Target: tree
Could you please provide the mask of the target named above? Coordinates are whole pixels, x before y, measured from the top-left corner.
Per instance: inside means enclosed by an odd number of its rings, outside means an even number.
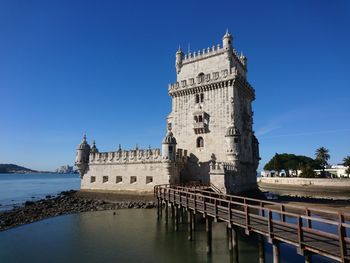
[[[316,176],[316,174],[314,170],[310,165],[306,164],[301,167],[301,172],[300,177],[307,178],[315,178]]]
[[[345,171],[348,176],[349,176],[350,172],[350,156],[348,156],[344,158],[343,161],[343,165],[347,167],[346,171]]]
[[[315,152],[315,160],[319,162],[321,167],[322,167],[322,173],[324,177],[325,171],[325,167],[328,163],[328,161],[330,158],[329,150],[324,147],[319,147]]]
[[[278,154],[276,153],[275,155],[264,167],[265,170],[285,170],[287,176],[289,176],[289,170],[293,170],[297,175],[297,171],[301,169],[303,166],[307,165],[313,169],[321,169],[320,165],[313,159],[309,157],[301,155],[289,154],[288,153]]]

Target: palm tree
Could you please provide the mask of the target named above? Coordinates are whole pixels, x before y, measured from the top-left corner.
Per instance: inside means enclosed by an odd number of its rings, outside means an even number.
[[[347,167],[346,171],[345,171],[348,176],[349,176],[350,172],[350,156],[348,156],[344,158],[343,161],[343,165]]]
[[[322,166],[322,174],[324,175],[325,170],[325,166],[329,163],[327,162],[330,158],[329,150],[324,147],[319,147],[315,152],[315,156],[316,156],[315,160],[319,161],[321,166]]]

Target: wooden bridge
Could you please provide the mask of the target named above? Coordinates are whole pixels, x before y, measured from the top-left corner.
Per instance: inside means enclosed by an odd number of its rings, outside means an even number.
[[[311,254],[318,254],[340,262],[350,262],[350,213],[336,212],[284,204],[239,196],[221,194],[212,191],[209,186],[187,186],[159,185],[154,188],[155,195],[158,201],[158,216],[162,215],[163,208],[165,208],[166,221],[168,218],[168,211],[170,207],[175,223],[175,230],[178,230],[179,218],[187,210],[188,228],[188,240],[192,239],[195,223],[194,216],[201,213],[206,221],[207,243],[207,253],[211,253],[211,221],[228,223],[229,247],[234,253],[234,261],[238,262],[238,247],[236,230],[243,229],[248,236],[251,232],[258,234],[259,238],[259,261],[264,263],[264,255],[262,241],[264,236],[272,245],[274,262],[279,262],[279,243],[283,242],[296,247],[298,253],[305,256],[305,262],[311,262]]]

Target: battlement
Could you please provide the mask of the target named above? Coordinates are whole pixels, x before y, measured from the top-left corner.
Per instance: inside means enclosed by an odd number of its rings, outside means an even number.
[[[136,163],[155,162],[161,162],[161,152],[159,148],[155,148],[153,149],[148,149],[122,150],[120,149],[116,151],[110,152],[104,152],[90,153],[89,164],[104,164],[108,163],[115,164]]]
[[[194,62],[211,57],[223,54],[227,51],[219,44],[215,45],[217,46],[214,45],[205,49],[199,50],[196,52],[195,50],[193,53],[189,52],[187,54],[183,54],[182,57],[182,63],[183,65]],[[245,61],[244,63],[243,54],[239,55],[237,51],[234,49],[231,50],[232,54],[236,59],[239,62],[244,66]]]
[[[232,163],[228,162],[211,162],[210,165],[210,173],[217,173],[221,174],[227,172],[233,172],[237,171],[237,167]]]
[[[170,96],[178,94],[185,94],[190,93],[223,87],[230,85],[233,81],[237,81],[242,84],[248,93],[255,99],[255,91],[253,87],[249,83],[246,78],[239,73],[236,68],[234,68],[229,71],[229,70],[216,71],[211,74],[205,74],[201,77],[187,79],[173,83],[168,84],[168,92]]]
[[[89,160],[89,165],[94,164],[124,164],[147,163],[158,163],[163,162],[168,160],[162,160],[161,149],[157,148],[152,149],[151,148],[147,149],[122,150],[121,149],[116,151],[106,152],[102,152],[90,153]],[[177,149],[176,156],[177,156],[176,161],[179,162],[185,162],[187,158],[187,150]]]

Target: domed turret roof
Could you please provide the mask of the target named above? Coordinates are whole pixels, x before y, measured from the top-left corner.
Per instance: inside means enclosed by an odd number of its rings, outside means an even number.
[[[90,145],[87,143],[86,138],[86,134],[85,136],[84,134],[83,139],[81,143],[78,147],[79,150],[90,150]]]
[[[165,138],[164,138],[162,143],[165,144],[176,144],[176,138],[174,137],[172,132],[170,131],[172,130],[168,130],[167,134],[166,134]]]
[[[223,38],[231,38],[232,37],[227,28],[225,35],[224,34]]]
[[[225,137],[226,136],[235,136],[240,135],[239,129],[237,128],[233,125],[232,125],[228,127],[226,133]]]
[[[180,45],[179,46],[178,51],[175,53],[183,53],[183,52]]]
[[[99,152],[96,146],[95,140],[94,139],[93,144],[91,148],[91,153],[98,153]]]

